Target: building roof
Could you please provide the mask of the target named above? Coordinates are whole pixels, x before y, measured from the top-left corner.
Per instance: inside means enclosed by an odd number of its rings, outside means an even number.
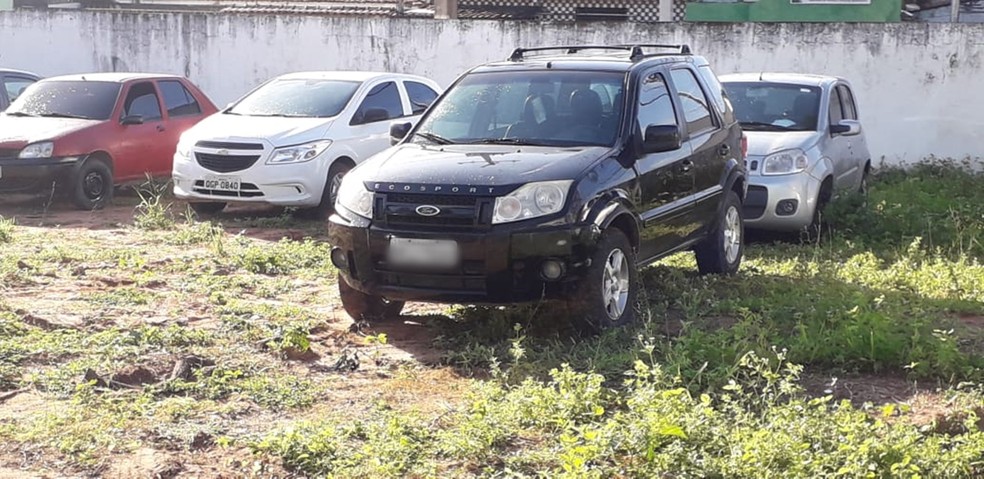
[[[103,82],[120,83],[132,80],[170,78],[182,78],[176,75],[168,74],[136,73],[123,72],[118,72],[114,73],[97,73],[75,74],[48,78],[45,80],[54,81],[94,81]]]
[[[745,73],[739,73],[720,75],[718,79],[722,82],[760,82],[783,83],[807,86],[814,86],[818,87],[839,81],[844,81],[840,77],[825,75],[795,73],[773,72],[749,72]]]

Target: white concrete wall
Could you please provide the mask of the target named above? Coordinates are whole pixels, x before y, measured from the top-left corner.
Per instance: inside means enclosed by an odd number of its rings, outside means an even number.
[[[467,68],[488,60],[505,58],[514,47],[569,43],[652,42],[687,42],[710,60],[718,73],[771,70],[825,73],[847,77],[855,86],[873,157],[891,162],[914,161],[930,155],[959,158],[984,156],[984,81],[981,47],[984,42],[984,25],[962,24],[595,24],[567,25],[524,22],[411,20],[407,19],[253,15],[0,11],[0,66],[32,70],[45,76],[94,71],[151,71],[185,74],[202,87],[218,105],[224,105],[271,76],[293,71],[320,69],[372,69],[425,74],[446,85]]]

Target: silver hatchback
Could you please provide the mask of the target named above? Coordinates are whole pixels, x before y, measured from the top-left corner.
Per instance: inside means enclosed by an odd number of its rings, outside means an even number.
[[[837,77],[802,74],[774,73],[746,73],[720,76],[721,81],[748,141],[746,161],[749,177],[748,193],[743,207],[746,227],[779,231],[793,231],[819,227],[823,207],[843,192],[866,191],[871,160],[851,86],[846,80]]]

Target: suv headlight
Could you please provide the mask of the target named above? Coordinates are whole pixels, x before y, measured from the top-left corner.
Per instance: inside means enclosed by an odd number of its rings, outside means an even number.
[[[54,150],[54,143],[49,141],[50,142],[41,142],[28,145],[20,151],[17,158],[24,159],[28,159],[51,158]]]
[[[271,165],[280,164],[291,164],[307,162],[316,158],[333,143],[329,140],[320,140],[310,143],[287,147],[279,148],[274,151],[271,157],[266,163]]]
[[[797,149],[792,149],[774,153],[766,157],[763,161],[762,175],[780,175],[798,173],[805,170],[809,164],[809,159],[803,150]]]
[[[522,186],[508,195],[496,198],[492,224],[500,224],[554,214],[563,210],[568,192],[573,181],[568,180],[529,183]]]
[[[347,210],[366,218],[371,218],[373,207],[373,193],[365,188],[361,181],[355,178],[344,176],[337,192],[336,206],[340,206]]]

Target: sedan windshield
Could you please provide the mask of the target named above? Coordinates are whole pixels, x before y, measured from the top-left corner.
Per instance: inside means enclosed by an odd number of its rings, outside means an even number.
[[[482,73],[470,74],[463,79],[436,104],[415,134],[414,141],[444,144],[468,144],[473,143],[557,146],[611,146],[615,141],[622,112],[621,103],[624,73],[583,71],[543,70]]]
[[[225,113],[248,116],[268,116],[310,118],[323,118],[336,116],[344,109],[360,85],[361,82],[313,79],[280,79],[265,84],[242,99]]]
[[[100,120],[108,120],[111,115],[122,85],[114,82],[78,81],[41,81],[29,87],[4,113],[9,116],[27,116],[73,118]]]
[[[734,109],[737,118],[743,129],[750,131],[812,131],[817,129],[821,90],[817,87],[788,84],[757,82],[726,82],[724,87]]]

